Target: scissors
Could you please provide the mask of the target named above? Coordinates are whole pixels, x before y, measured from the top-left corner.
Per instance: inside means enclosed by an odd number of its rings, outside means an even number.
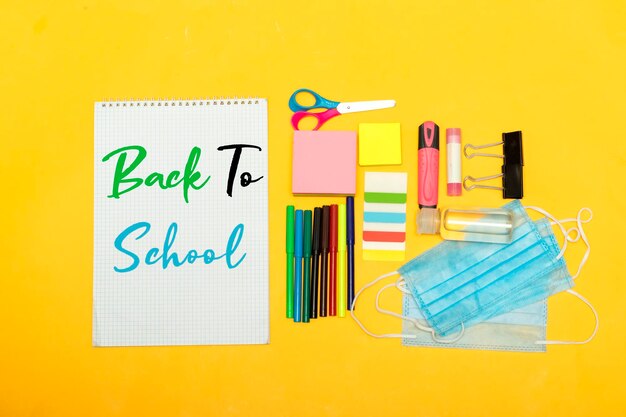
[[[313,130],[317,130],[330,119],[341,114],[373,110],[394,107],[395,105],[395,100],[364,101],[356,102],[338,102],[326,99],[315,92],[309,89],[302,88],[295,91],[291,96],[289,100],[289,107],[294,113],[291,120],[294,129],[299,130],[298,125],[303,118],[309,117],[313,117],[317,119],[317,124]],[[310,95],[315,99],[314,105],[306,106],[298,103],[297,96],[302,93]],[[314,109],[327,109],[326,111],[320,112],[308,111]]]

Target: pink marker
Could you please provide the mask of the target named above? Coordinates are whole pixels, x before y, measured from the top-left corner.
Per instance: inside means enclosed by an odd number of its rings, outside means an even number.
[[[439,154],[439,127],[433,121],[428,121],[419,126],[418,155],[418,203],[420,208],[436,208],[438,201]]]
[[[457,128],[447,128],[446,131],[447,159],[447,196],[461,196],[461,129]]]

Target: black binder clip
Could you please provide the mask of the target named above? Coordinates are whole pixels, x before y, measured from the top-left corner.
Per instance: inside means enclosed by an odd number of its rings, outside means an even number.
[[[502,173],[494,175],[477,178],[470,176],[466,176],[463,181],[463,185],[466,190],[470,191],[476,188],[502,190],[504,199],[519,199],[523,198],[523,162],[522,131],[502,133],[502,142],[477,146],[470,144],[464,145],[464,153],[466,158],[470,159],[476,156],[492,157],[503,158]],[[503,155],[475,152],[477,153],[467,154],[468,147],[475,150],[498,146],[503,144]],[[474,183],[491,180],[496,178],[502,178],[502,187],[476,184]],[[468,185],[469,181],[474,184]]]

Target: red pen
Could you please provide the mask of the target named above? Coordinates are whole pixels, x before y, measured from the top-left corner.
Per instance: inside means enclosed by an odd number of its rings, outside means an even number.
[[[338,239],[338,204],[333,204],[330,208],[330,214],[329,247],[330,257],[329,280],[329,316],[336,316],[337,304],[337,261]]]

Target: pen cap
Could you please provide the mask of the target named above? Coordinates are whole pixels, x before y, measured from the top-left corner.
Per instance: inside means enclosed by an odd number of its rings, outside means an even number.
[[[316,207],[314,210],[314,218],[312,246],[312,251],[315,253],[319,253],[321,249],[321,244],[322,222],[322,208]]]
[[[439,149],[439,126],[431,121],[427,121],[419,126],[418,133],[418,149],[429,148]]]
[[[334,204],[330,206],[330,228],[329,232],[330,236],[329,241],[329,248],[332,252],[337,249],[337,245],[338,233],[337,229],[338,221],[338,205]]]
[[[302,210],[295,210],[295,246],[294,255],[297,257],[302,257],[303,253],[303,214]]]
[[[294,206],[289,204],[286,208],[286,253],[294,253],[294,221],[295,223],[294,214]]]
[[[339,204],[338,207],[338,251],[342,252],[346,251],[346,204]]]
[[[311,255],[312,241],[311,243],[312,229],[312,210],[304,210],[304,223],[303,240],[304,238],[303,247],[303,253],[304,257],[310,257]]]
[[[435,234],[439,233],[440,225],[440,213],[439,209],[435,208],[421,208],[418,214],[417,219],[417,228],[418,234]]]
[[[346,230],[346,234],[347,234],[346,238],[347,244],[355,244],[354,221],[354,197],[350,196],[346,198],[346,224],[347,222]]]
[[[446,144],[455,143],[461,143],[461,129],[459,128],[447,128],[446,131]]]
[[[321,247],[322,251],[328,250],[329,240],[330,215],[330,206],[325,205],[327,206],[323,206],[322,221]]]

